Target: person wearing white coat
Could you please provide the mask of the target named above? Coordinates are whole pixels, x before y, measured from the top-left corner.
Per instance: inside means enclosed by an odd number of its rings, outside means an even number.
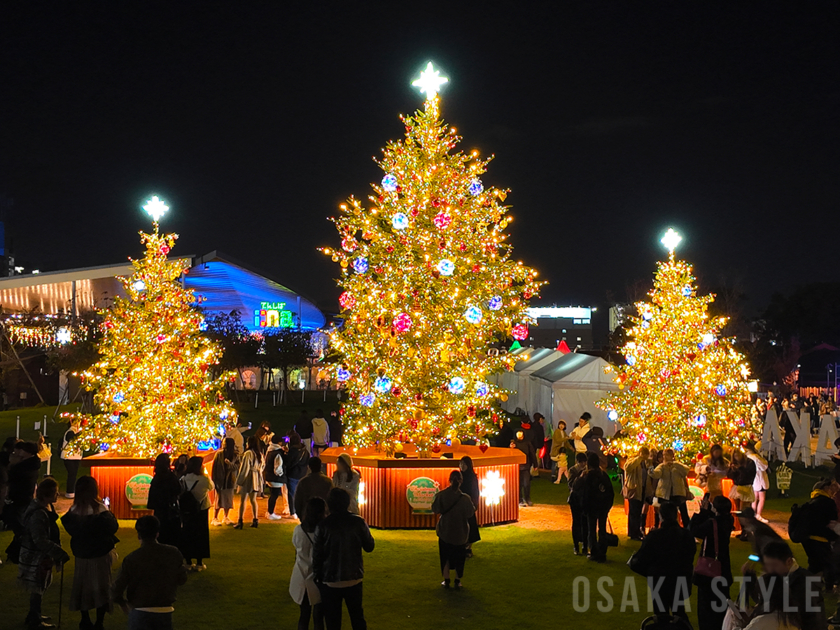
[[[297,628],[301,630],[308,630],[310,618],[314,619],[314,630],[324,630],[324,620],[321,608],[321,599],[319,590],[314,578],[314,573],[312,565],[312,553],[315,537],[315,531],[318,525],[326,517],[326,502],[320,497],[312,497],[306,506],[304,519],[300,525],[296,526],[293,532],[292,540],[296,553],[296,558],[290,582],[289,591],[292,598],[300,607],[300,615]]]
[[[769,523],[762,515],[766,497],[766,492],[769,488],[769,477],[767,472],[769,465],[767,461],[759,452],[761,446],[752,443],[748,443],[745,448],[746,452],[746,456],[754,462],[756,467],[756,475],[753,484],[753,489],[755,496],[755,501],[752,506],[755,513],[756,519],[764,523]]]

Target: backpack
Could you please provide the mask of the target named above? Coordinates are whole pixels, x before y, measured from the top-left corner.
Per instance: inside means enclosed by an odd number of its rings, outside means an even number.
[[[186,522],[190,517],[200,513],[200,505],[192,491],[198,483],[197,479],[192,487],[188,490],[185,489],[179,496],[179,500],[180,514],[182,522]]]
[[[788,522],[788,531],[790,540],[795,543],[802,543],[809,539],[812,532],[811,522],[812,522],[813,503],[809,501],[801,506],[794,504],[791,509],[791,516]]]

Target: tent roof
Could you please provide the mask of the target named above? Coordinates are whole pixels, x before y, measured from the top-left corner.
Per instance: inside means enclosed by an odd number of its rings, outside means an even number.
[[[609,365],[606,361],[598,357],[576,353],[564,355],[558,354],[560,358],[533,372],[532,376],[552,383],[554,388],[565,388],[607,390],[613,390],[617,388],[615,382],[604,372],[604,368]]]
[[[518,372],[533,367],[538,362],[557,352],[551,348],[529,349],[530,353],[527,354],[527,358],[523,358],[523,360],[517,362],[513,368]]]

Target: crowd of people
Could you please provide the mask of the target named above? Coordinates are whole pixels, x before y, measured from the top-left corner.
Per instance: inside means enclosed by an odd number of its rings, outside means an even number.
[[[80,628],[101,628],[115,604],[128,612],[130,628],[171,628],[176,591],[191,572],[205,571],[210,554],[210,527],[259,527],[258,497],[267,497],[267,520],[298,520],[292,536],[296,557],[288,592],[300,610],[297,628],[338,629],[345,605],[354,629],[365,628],[363,601],[364,554],[374,550],[372,533],[358,512],[361,475],[347,452],[338,456],[332,476],[319,456],[342,432],[336,415],[327,420],[320,411],[311,419],[304,417],[285,435],[276,434],[266,422],[247,438],[248,425],[232,427],[209,463],[202,457],[157,455],[147,505],[153,513],[135,523],[140,548],[125,557],[114,578],[118,522],[99,495],[95,478],[76,475],[78,459],[66,459],[72,506],[60,518],[55,509],[60,490],[54,478],[42,477],[38,443],[7,439],[0,454],[0,518],[15,533],[6,555],[18,565],[19,583],[28,591],[30,605],[26,623],[32,629],[53,627],[41,609],[42,596],[51,583],[54,568],[62,567],[71,557],[61,544],[58,523],[66,530],[75,564],[68,608],[80,614]],[[790,546],[763,517],[770,467],[755,443],[734,449],[715,444],[691,462],[678,462],[678,452],[643,447],[629,459],[608,455],[604,434],[584,412],[570,433],[562,420],[552,432],[541,414],[520,418],[504,426],[497,443],[523,452],[519,473],[519,499],[523,509],[532,505],[530,489],[540,470],[549,469],[552,483],[568,483],[573,553],[602,564],[618,539],[610,524],[616,477],[627,505],[627,537],[642,544],[628,563],[630,570],[647,577],[655,613],[687,620],[686,602],[696,587],[700,630],[816,629],[840,621],[838,615],[827,621],[822,593],[840,583],[840,474],[816,484],[808,501],[794,510],[789,523],[789,542],[801,545],[808,558],[808,568],[797,566]],[[466,564],[481,536],[477,519],[479,483],[470,457],[464,456],[434,500],[442,587],[462,590]],[[735,535],[751,544],[752,556],[742,568],[739,592],[732,598],[736,582],[730,557],[730,538]],[[700,488],[699,509],[690,516],[691,487]],[[63,437],[62,454],[74,437],[72,426]]]

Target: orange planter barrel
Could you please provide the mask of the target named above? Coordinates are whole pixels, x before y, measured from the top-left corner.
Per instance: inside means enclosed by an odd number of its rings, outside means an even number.
[[[407,486],[416,479],[425,478],[435,481],[440,489],[448,487],[449,472],[458,468],[460,458],[467,454],[472,458],[480,489],[482,480],[498,477],[503,482],[504,492],[497,505],[490,504],[484,495],[479,502],[477,517],[480,526],[513,522],[519,519],[519,463],[525,463],[525,456],[519,450],[500,448],[488,448],[484,453],[476,446],[446,447],[442,452],[453,454],[453,458],[419,458],[413,445],[406,445],[404,451],[407,457],[402,459],[389,458],[373,449],[361,449],[356,452],[339,447],[325,450],[320,457],[328,466],[328,473],[332,476],[338,456],[345,451],[352,456],[354,465],[361,473],[361,481],[364,485],[363,501],[360,501],[360,512],[370,526],[385,529],[434,529],[437,519],[435,514],[415,514],[407,498]]]

